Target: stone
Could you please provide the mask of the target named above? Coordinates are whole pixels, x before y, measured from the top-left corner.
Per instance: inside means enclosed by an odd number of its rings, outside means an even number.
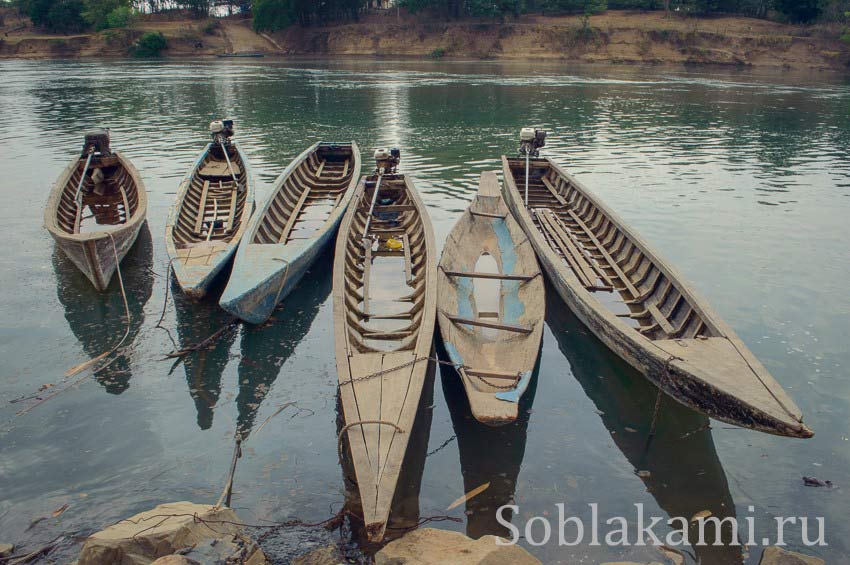
[[[10,544],[0,544],[0,557],[6,557],[12,555],[12,554],[14,550],[14,545]]]
[[[188,558],[182,555],[169,555],[167,556],[161,557],[152,562],[151,565],[200,565],[198,561],[188,559]]]
[[[85,542],[77,565],[98,565],[104,563],[120,563],[124,565],[147,565],[157,558],[171,555],[181,550],[194,547],[206,540],[217,538],[232,538],[241,531],[241,527],[228,522],[239,523],[239,518],[232,509],[184,502],[161,504],[153,509],[119,522],[91,536]]]
[[[389,543],[375,555],[375,565],[434,565],[448,563],[455,565],[485,564],[490,565],[540,565],[541,562],[518,545],[496,545],[496,536],[489,535],[475,540],[457,532],[427,528],[423,528],[411,532],[400,538]]]
[[[338,565],[346,563],[345,559],[340,553],[335,545],[328,545],[297,557],[293,560],[292,565]]]
[[[256,543],[249,537],[242,533],[222,538],[213,538],[202,541],[183,554],[188,558],[196,562],[205,564],[210,563],[229,563],[234,562],[249,565],[259,565],[267,562],[265,556]]]
[[[785,550],[778,547],[767,547],[763,552],[760,560],[759,565],[825,565],[825,561],[819,558],[814,557],[795,552]]]

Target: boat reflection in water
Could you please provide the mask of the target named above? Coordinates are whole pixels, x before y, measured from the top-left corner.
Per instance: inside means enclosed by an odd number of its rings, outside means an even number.
[[[108,288],[102,292],[97,291],[88,280],[57,246],[53,254],[53,264],[57,282],[57,296],[65,311],[65,317],[71,329],[87,355],[93,358],[113,348],[122,338],[127,328],[126,313],[118,277],[113,277]],[[153,250],[151,234],[146,222],[140,229],[136,242],[120,264],[130,315],[130,329],[127,338],[117,354],[106,359],[108,366],[94,373],[95,379],[111,394],[120,394],[128,388],[131,375],[131,357],[134,341],[143,325],[144,317],[144,307],[152,295],[154,276],[152,272]]]
[[[383,545],[402,536],[416,526],[420,519],[419,499],[429,440],[433,414],[434,384],[437,364],[429,360],[421,397],[400,472],[391,507],[385,535],[380,545],[370,542],[362,519],[352,518],[350,522],[352,540],[365,551],[376,550]],[[347,441],[342,441],[340,448],[340,462],[342,469],[345,492],[345,509],[359,517],[363,515],[358,485]],[[345,423],[339,393],[337,399],[337,434],[341,431]],[[432,349],[431,358],[435,356]]]
[[[182,357],[189,392],[195,404],[198,425],[201,430],[211,429],[214,410],[220,396],[222,375],[230,359],[230,352],[238,330],[233,328],[218,339],[210,346],[188,354]],[[220,309],[215,301],[209,300],[199,301],[191,299],[181,292],[175,276],[169,282],[174,302],[177,324],[178,349],[184,349],[196,345],[227,324],[232,317]]]
[[[510,538],[510,531],[496,520],[497,511],[502,505],[513,504],[517,480],[525,453],[528,424],[538,382],[539,358],[528,387],[520,400],[517,419],[513,422],[497,427],[482,424],[473,417],[460,376],[452,366],[440,365],[442,385],[457,440],[465,493],[489,482],[489,488],[466,501],[466,534],[475,540],[487,534]],[[501,516],[509,521],[513,514],[507,509]],[[448,358],[441,349],[441,358]]]
[[[569,361],[572,372],[596,407],[614,442],[642,479],[648,491],[669,517],[683,517],[688,520],[697,513],[707,510],[717,519],[736,518],[736,512],[723,467],[717,455],[706,416],[699,414],[662,394],[654,436],[650,436],[658,389],[595,338],[561,301],[556,292],[547,288],[547,324],[556,338],[559,348]],[[707,564],[729,564],[743,562],[741,547],[727,546],[732,541],[730,528],[727,522],[722,531],[723,546],[701,546],[692,548],[698,561]],[[691,544],[698,540],[699,529],[696,522],[691,522],[688,534]],[[707,544],[715,541],[715,526],[709,523],[705,528]]]
[[[244,439],[252,432],[259,407],[279,374],[283,366],[307,334],[321,307],[328,299],[332,286],[332,256],[326,250],[306,273],[303,280],[283,301],[272,314],[270,321],[258,326],[242,324],[241,356],[238,368],[237,429]]]

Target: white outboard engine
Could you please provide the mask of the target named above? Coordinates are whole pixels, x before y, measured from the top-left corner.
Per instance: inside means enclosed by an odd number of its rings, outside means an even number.
[[[520,142],[519,153],[524,156],[537,157],[539,156],[539,149],[545,146],[546,131],[531,127],[526,127],[521,129],[520,136]]]
[[[224,118],[225,119],[212,121],[209,126],[210,131],[214,144],[229,145],[230,143],[230,139],[234,134],[234,123],[232,119]]]
[[[395,174],[400,161],[400,148],[394,147],[389,149],[385,148],[380,148],[375,151],[374,156],[376,163],[376,172],[386,174]]]
[[[97,156],[106,156],[111,154],[110,143],[110,135],[108,129],[95,129],[85,133],[83,148],[81,152],[83,156],[90,154]]]

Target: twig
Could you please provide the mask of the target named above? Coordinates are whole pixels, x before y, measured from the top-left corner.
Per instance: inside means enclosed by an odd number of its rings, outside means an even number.
[[[273,418],[279,414],[288,407],[297,404],[294,402],[287,402],[278,408],[274,413],[264,420],[254,433],[254,435],[258,434],[263,427]]]
[[[58,544],[65,539],[64,536],[59,536],[49,543],[34,551],[23,555],[16,555],[5,557],[0,557],[0,562],[9,562],[9,565],[27,563],[40,556],[52,550]]]
[[[190,353],[204,349],[212,344],[228,331],[235,327],[238,323],[237,318],[231,317],[221,328],[205,339],[198,343],[184,348],[178,351],[173,351],[165,355],[165,358],[180,358]]]
[[[237,432],[232,462],[227,482],[223,491],[215,506],[220,508],[224,502],[225,506],[230,507],[234,479],[237,462],[242,454],[241,447],[242,439],[241,435]]]
[[[695,429],[680,436],[679,440],[685,439],[690,436],[695,434],[706,430],[710,430],[711,428],[710,422],[707,423]]]
[[[444,448],[454,440],[456,439],[456,435],[452,435],[439,446],[430,452],[426,454],[426,458],[431,456],[435,454]]]

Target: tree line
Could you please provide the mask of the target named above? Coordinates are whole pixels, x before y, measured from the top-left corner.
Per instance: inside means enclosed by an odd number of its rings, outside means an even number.
[[[400,4],[412,12],[429,11],[447,17],[494,17],[517,16],[524,13],[560,13],[569,12],[585,14],[599,13],[609,9],[643,10],[648,11],[663,10],[696,15],[743,15],[764,18],[775,15],[780,20],[797,23],[811,22],[820,18],[844,21],[850,8],[850,1],[846,0],[400,0]],[[273,0],[280,3],[288,0]]]
[[[296,25],[306,26],[324,23],[355,20],[371,7],[370,0],[33,0],[5,0],[31,19],[34,25],[44,30],[67,33],[91,29],[96,31],[130,26],[139,14],[181,10],[198,17],[227,13],[253,13],[255,30],[273,31]],[[412,13],[421,13],[435,18],[452,19],[471,17],[501,20],[529,13],[540,14],[574,13],[588,15],[615,9],[655,11],[659,10],[700,16],[724,14],[772,18],[783,21],[807,23],[818,20],[846,22],[850,11],[850,0],[398,0],[398,5]]]

